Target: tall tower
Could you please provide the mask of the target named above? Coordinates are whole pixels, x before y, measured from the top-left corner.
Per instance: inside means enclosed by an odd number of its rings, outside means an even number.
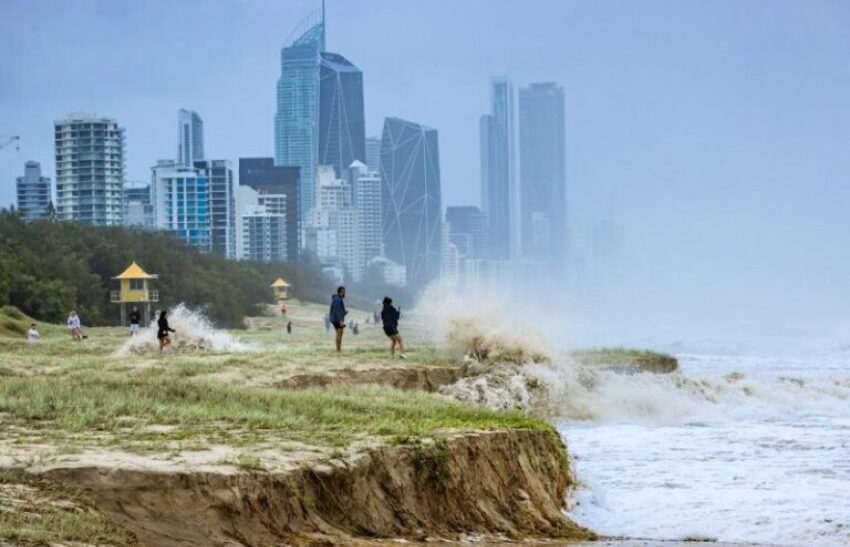
[[[57,216],[59,220],[84,222],[96,225],[121,225],[123,213],[123,188],[125,176],[125,160],[124,156],[125,132],[114,119],[99,117],[93,114],[71,114],[67,118],[54,122],[56,161]]]
[[[514,173],[515,167],[514,93],[512,83],[505,78],[493,79],[491,90],[491,113],[480,118],[481,176],[482,209],[489,215],[490,239],[490,256],[496,259],[506,259],[516,255],[517,237],[519,228],[515,219],[516,215],[517,196]]]
[[[304,219],[315,205],[317,166],[330,164],[339,178],[353,160],[366,161],[363,89],[363,74],[357,67],[343,56],[325,51],[325,22],[323,1],[321,10],[305,19],[293,33],[296,37],[281,50],[281,75],[277,85],[277,112],[275,120],[275,165],[300,167],[300,214]]]
[[[192,166],[196,161],[205,160],[204,151],[203,120],[196,112],[180,109],[178,112],[178,150],[177,161],[179,165]]]
[[[381,170],[384,246],[386,257],[405,266],[408,285],[421,286],[439,275],[441,268],[442,211],[438,141],[437,130],[412,122],[396,118],[387,118],[384,123],[381,152]]]
[[[564,266],[567,248],[567,236],[565,142],[565,112],[563,88],[555,83],[533,83],[529,87],[521,89],[519,94],[520,164],[522,243],[524,256],[549,262],[554,268],[559,269]]]
[[[281,49],[281,74],[277,84],[277,110],[275,118],[275,166],[296,166],[300,168],[300,217],[304,219],[313,206],[315,198],[315,170],[318,160],[319,142],[319,73],[320,55],[325,48],[324,8],[320,14],[312,14],[299,25],[293,33],[296,37]]]
[[[23,177],[18,177],[16,183],[17,208],[25,220],[34,220],[45,219],[49,217],[51,197],[51,183],[50,178],[41,176],[41,164],[36,161],[26,161],[25,166],[25,173]]]
[[[354,161],[366,162],[363,87],[363,72],[341,55],[322,51],[320,65],[319,139],[319,153],[318,164],[323,165],[332,165],[338,178],[343,176],[343,172]]]

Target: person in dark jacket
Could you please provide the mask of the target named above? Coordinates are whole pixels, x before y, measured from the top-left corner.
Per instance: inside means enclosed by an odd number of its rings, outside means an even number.
[[[406,358],[404,351],[404,345],[401,337],[398,331],[398,322],[400,318],[400,311],[396,308],[392,306],[392,299],[386,296],[383,300],[383,308],[381,312],[381,317],[384,332],[391,341],[391,357],[395,357],[395,350],[397,345],[399,348],[399,357],[402,359]]]
[[[159,341],[160,351],[163,351],[166,346],[170,345],[171,342],[169,333],[177,332],[174,329],[170,328],[167,318],[167,310],[161,310],[157,323],[158,327],[157,337]]]
[[[346,293],[345,287],[340,286],[337,291],[332,297],[329,314],[329,319],[335,330],[335,343],[337,352],[341,352],[342,341],[345,325],[345,317],[347,314],[345,307],[344,300]]]
[[[134,306],[128,316],[130,325],[129,327],[130,335],[135,336],[139,331],[141,320],[141,314],[136,306]]]

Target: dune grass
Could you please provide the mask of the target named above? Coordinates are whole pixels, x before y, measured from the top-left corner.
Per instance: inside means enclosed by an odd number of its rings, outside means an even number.
[[[135,537],[114,525],[101,513],[93,508],[93,504],[81,493],[71,488],[16,470],[1,470],[0,478],[0,538],[13,545],[69,545],[130,546],[137,545]]]
[[[605,366],[623,368],[628,368],[632,367],[636,369],[661,372],[671,372],[679,366],[675,357],[665,353],[649,350],[630,349],[619,347],[612,348],[598,348],[575,351],[571,355],[579,363],[586,366]]]

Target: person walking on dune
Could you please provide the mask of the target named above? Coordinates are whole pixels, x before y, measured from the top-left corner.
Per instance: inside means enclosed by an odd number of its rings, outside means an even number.
[[[392,306],[392,299],[386,296],[383,300],[383,308],[381,312],[381,317],[383,325],[383,329],[386,335],[391,341],[391,357],[395,357],[395,350],[397,345],[399,348],[399,356],[402,360],[406,358],[403,341],[398,331],[398,322],[400,318],[400,311],[396,308]]]
[[[81,326],[81,322],[80,318],[77,314],[73,309],[69,314],[67,321],[67,327],[73,339],[78,341],[83,339],[82,335]]]
[[[171,344],[169,333],[177,332],[174,329],[170,328],[167,318],[167,310],[161,310],[157,323],[158,327],[157,337],[159,342],[160,351],[163,351],[165,347]]]
[[[141,320],[141,314],[136,306],[134,306],[131,311],[128,317],[129,319],[129,330],[131,336],[135,336],[139,331]]]
[[[347,313],[344,302],[346,291],[344,286],[340,286],[336,294],[332,296],[329,315],[329,319],[335,330],[335,344],[337,353],[341,352],[342,341],[345,325],[345,317]]]

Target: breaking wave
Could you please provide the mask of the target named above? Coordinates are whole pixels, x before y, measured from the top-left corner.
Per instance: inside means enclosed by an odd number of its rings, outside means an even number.
[[[168,318],[169,324],[176,332],[171,335],[172,344],[165,350],[171,352],[184,352],[202,350],[229,351],[243,351],[248,348],[235,337],[220,329],[216,329],[205,315],[198,311],[190,309],[181,303],[169,311]],[[141,354],[155,352],[159,352],[159,347],[156,322],[154,320],[151,325],[140,331],[138,335],[129,338],[117,352],[116,356],[122,357],[131,354]]]
[[[521,408],[552,421],[569,420],[668,424],[733,419],[783,417],[790,414],[813,415],[817,414],[850,416],[850,377],[838,369],[829,374],[813,373],[803,368],[778,374],[769,366],[770,373],[761,373],[759,363],[747,357],[727,356],[724,363],[708,362],[701,356],[680,356],[684,366],[678,371],[666,374],[628,374],[598,366],[582,365],[567,350],[555,351],[542,335],[526,325],[522,325],[491,298],[482,306],[469,299],[429,298],[429,302],[443,302],[420,313],[427,317],[434,343],[464,358],[464,375],[458,382],[441,388],[439,393],[460,401],[498,409]]]

